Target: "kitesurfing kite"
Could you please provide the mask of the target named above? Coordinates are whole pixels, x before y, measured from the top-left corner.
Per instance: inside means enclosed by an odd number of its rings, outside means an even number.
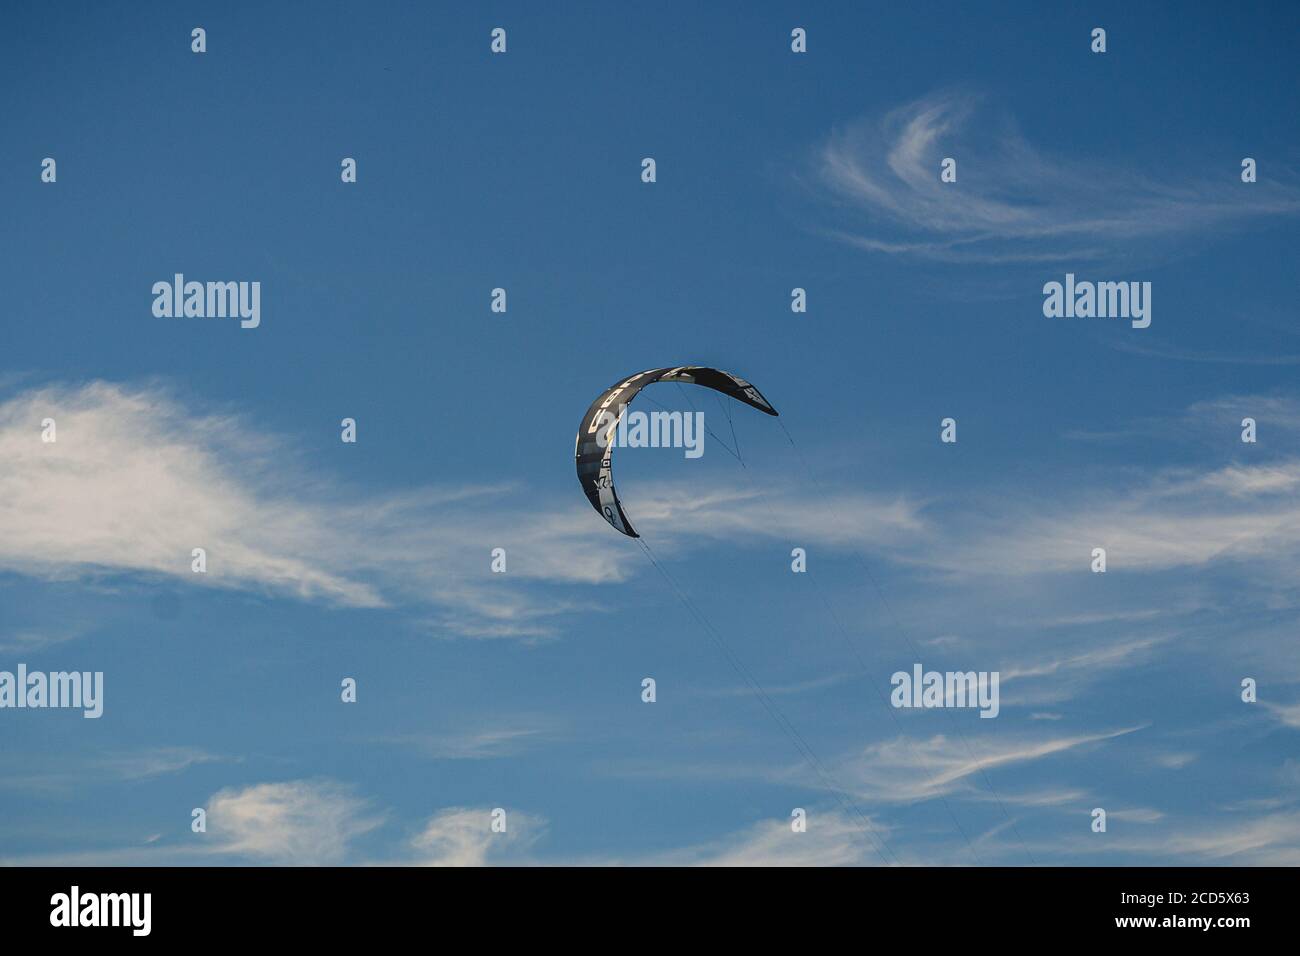
[[[581,423],[575,442],[575,452],[577,476],[591,504],[615,529],[633,538],[640,537],[629,522],[614,488],[612,477],[612,455],[615,430],[626,409],[636,395],[649,384],[660,382],[690,383],[712,389],[773,416],[779,414],[756,388],[741,378],[715,368],[696,366],[680,366],[646,371],[633,375],[604,391],[591,405]]]

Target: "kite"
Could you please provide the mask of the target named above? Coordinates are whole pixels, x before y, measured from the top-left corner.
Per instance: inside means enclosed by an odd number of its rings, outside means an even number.
[[[617,530],[630,537],[640,537],[631,525],[614,488],[612,477],[612,456],[615,431],[629,404],[644,387],[657,382],[689,383],[712,389],[775,417],[778,413],[756,388],[741,378],[715,368],[696,366],[678,366],[640,372],[605,390],[591,405],[581,423],[575,441],[576,470],[579,481],[592,506]]]

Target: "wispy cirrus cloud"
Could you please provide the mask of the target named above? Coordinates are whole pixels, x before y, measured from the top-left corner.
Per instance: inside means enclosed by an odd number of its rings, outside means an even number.
[[[832,236],[868,251],[954,262],[980,263],[1077,261],[1102,258],[1115,241],[1145,241],[1180,238],[1266,216],[1288,216],[1300,213],[1300,189],[1273,181],[1255,183],[1244,191],[1233,170],[1161,181],[1138,171],[1049,155],[1028,142],[1009,115],[991,108],[983,96],[947,89],[905,104],[880,117],[861,120],[836,130],[814,154],[813,177],[835,203],[852,214],[845,225],[825,230]],[[958,182],[942,183],[939,176],[942,158],[958,159]]]
[[[212,865],[216,863],[292,866],[476,866],[532,862],[528,853],[546,835],[546,819],[520,810],[507,811],[505,832],[493,830],[493,807],[449,807],[431,814],[406,839],[376,839],[374,849],[360,841],[381,829],[393,816],[348,785],[332,779],[301,779],[228,787],[213,794],[203,803],[207,813],[207,831],[171,841],[163,834],[150,833],[133,842],[114,847],[68,851],[53,850],[21,856],[0,856],[0,865]]]
[[[1058,734],[1025,732],[990,739],[972,736],[935,734],[922,739],[898,734],[824,760],[829,772],[826,779],[867,807],[908,805],[953,796],[979,801],[1004,798],[998,790],[990,788],[988,774],[998,770],[1018,768],[1089,751],[1108,742],[1144,730],[1146,726],[1134,726],[1094,733]],[[666,761],[620,765],[612,768],[618,775],[634,778],[737,779],[752,779],[787,784],[811,784],[806,765],[799,763],[784,764],[729,762],[721,758],[710,762],[676,764]],[[1075,788],[1054,788],[1048,791],[1006,796],[1006,802],[1030,806],[1055,804],[1080,792]]]
[[[821,543],[844,546],[872,542],[880,545],[901,543],[927,527],[920,504],[904,495],[870,495],[832,490],[815,496],[791,494],[784,487],[761,491],[741,486],[718,488],[658,484],[647,489],[636,497],[636,515],[648,525],[655,523],[673,533],[724,540],[741,535],[786,540],[799,535]]]
[[[1132,661],[1170,639],[1167,637],[1148,637],[1093,648],[1059,657],[1045,658],[1005,667],[1000,671],[1002,684],[1017,679],[1081,671],[1091,674],[1099,670],[1130,665]]]
[[[0,653],[20,655],[38,651],[80,638],[85,632],[81,629],[64,627],[56,630],[46,630],[26,629],[8,632],[0,636]]]
[[[1126,487],[1081,493],[1077,501],[1064,507],[1061,501],[1016,501],[994,519],[953,531],[946,547],[928,549],[917,560],[956,572],[982,569],[989,574],[1026,575],[1087,569],[1094,547],[1106,548],[1108,567],[1147,572],[1226,561],[1258,561],[1294,567],[1300,559],[1300,506],[1291,494],[1300,482],[1300,459],[1285,459],[1263,464],[1235,464],[1208,470],[1168,469],[1132,482]]]
[[[842,810],[813,810],[809,811],[809,823],[805,832],[794,832],[789,821],[765,820],[718,839],[654,855],[649,858],[627,861],[647,865],[740,867],[781,866],[791,867],[880,865],[882,857],[873,839],[864,835],[863,824]],[[888,841],[888,832],[873,822],[872,837]]]
[[[96,383],[78,387],[51,386],[21,393],[0,404],[0,557],[0,569],[59,581],[122,572],[167,576],[185,584],[259,591],[349,607],[405,606],[435,634],[540,640],[555,636],[560,622],[576,611],[600,610],[607,586],[647,570],[641,555],[588,512],[580,495],[552,503],[502,487],[422,488],[399,494],[374,494],[350,488],[327,472],[296,465],[283,437],[266,434],[235,414],[194,412],[165,389]],[[652,483],[637,489],[635,508],[644,525],[673,540],[731,543],[743,539],[805,542],[885,556],[899,563],[971,576],[1030,575],[1085,569],[1093,547],[1106,547],[1111,565],[1131,571],[1155,571],[1222,560],[1283,563],[1300,557],[1300,512],[1292,499],[1300,483],[1300,459],[1278,457],[1199,470],[1167,469],[1125,487],[1126,472],[1072,498],[988,495],[982,509],[948,516],[907,495],[826,489],[813,496],[801,487],[690,482]],[[1199,422],[1239,414],[1239,402],[1226,400],[1190,411]],[[508,548],[509,574],[488,574],[490,547]],[[58,442],[42,443],[39,424],[46,416],[57,420]],[[208,573],[190,571],[193,547],[208,550]],[[1287,411],[1289,399],[1277,398],[1267,408],[1270,422]]]
[[[722,833],[716,838],[657,850],[578,856],[538,855],[549,826],[545,816],[508,809],[505,832],[493,831],[493,807],[457,806],[435,811],[401,839],[380,840],[377,847],[361,847],[358,842],[392,818],[350,787],[333,780],[296,780],[223,789],[208,799],[209,832],[177,843],[153,832],[120,847],[0,857],[0,865],[210,865],[214,860],[281,865],[392,865],[467,866],[560,864],[671,866],[868,866],[897,861],[904,864],[971,863],[971,847],[955,833],[934,836],[919,844],[902,839],[904,833],[872,818],[862,819],[834,806],[808,804],[806,832],[795,832],[786,818],[766,819]],[[1286,806],[1288,800],[1252,801],[1236,815],[1207,819],[1173,818],[1163,810],[1144,806],[1114,806],[1107,813],[1115,825],[1104,839],[1073,836],[1049,842],[1033,839],[1026,845],[1038,860],[1081,861],[1099,855],[1234,865],[1295,865],[1300,859],[1300,813],[1267,808]],[[1076,788],[1000,793],[996,799],[1012,807],[1054,811],[1077,807],[1082,818],[1093,801]],[[1025,847],[1009,837],[1013,817],[972,836],[979,863],[1023,863]],[[1082,745],[1060,739],[1043,748],[1014,748],[985,765],[1000,766],[1007,760],[1037,759]],[[973,790],[971,799],[989,801],[993,796]]]
[[[1176,416],[1136,416],[1121,427],[1066,431],[1064,436],[1073,440],[1118,443],[1135,442],[1196,443],[1208,448],[1221,447],[1225,436],[1239,437],[1245,417],[1256,420],[1258,438],[1266,448],[1269,437],[1283,436],[1289,440],[1300,430],[1300,400],[1291,394],[1224,394],[1194,402]]]
[[[539,583],[575,588],[621,582],[643,567],[641,555],[591,514],[577,490],[567,502],[540,502],[523,488],[495,485],[414,490],[374,495],[296,462],[292,444],[235,413],[194,411],[164,387],[93,382],[82,386],[47,386],[22,392],[0,404],[0,569],[57,581],[121,572],[166,576],[189,584],[258,591],[346,607],[424,606],[430,632],[482,638],[544,639],[555,634],[555,620],[577,609],[600,609],[590,592],[533,587]],[[675,533],[719,540],[745,535],[781,538],[796,530],[842,544],[862,538],[899,540],[918,526],[917,508],[903,499],[845,495],[828,504],[797,495],[659,484],[637,502],[638,515]],[[488,574],[491,548],[507,549],[509,574]],[[191,571],[191,551],[201,546],[208,553],[206,574]],[[40,422],[55,419],[57,441],[42,442]],[[47,637],[23,637],[24,646],[49,641]]]
[[[1176,863],[1221,866],[1300,866],[1300,813],[1290,811],[1261,813],[1244,819],[1216,819],[1212,821],[1168,818],[1155,811],[1144,811],[1137,818],[1120,821],[1150,827],[1146,832],[1127,831],[1122,835],[1111,828],[1105,840],[1078,838],[1063,842],[1059,849],[1073,857],[1124,854],[1143,860],[1157,859]]]
[[[1264,706],[1277,720],[1285,726],[1296,729],[1300,729],[1300,701],[1283,704],[1279,704],[1265,701]]]
[[[987,791],[984,775],[988,772],[1056,757],[1136,732],[1142,727],[1130,727],[1100,733],[1063,736],[1023,736],[992,741],[956,739],[940,734],[919,742],[899,737],[873,744],[839,761],[837,771],[845,786],[866,800],[884,803],[909,803],[936,798],[956,792],[967,792],[979,797],[981,789]]]
[[[447,760],[474,760],[497,759],[516,755],[526,750],[554,739],[556,735],[556,720],[549,718],[537,716],[513,721],[506,721],[453,733],[419,733],[395,734],[374,738],[373,742],[409,748],[430,759]]]
[[[143,749],[102,753],[86,758],[63,754],[47,755],[27,755],[17,762],[11,771],[0,777],[0,789],[54,792],[67,792],[92,783],[144,781],[167,775],[177,774],[196,766],[213,763],[234,762],[235,758],[214,754],[197,747],[173,746],[157,746]]]
[[[1152,846],[1152,850],[1214,863],[1291,866],[1300,865],[1300,813],[1279,813],[1218,827],[1197,827],[1196,832],[1174,834],[1162,842]]]
[[[434,627],[475,636],[534,636],[548,634],[547,618],[567,609],[563,601],[529,592],[530,581],[590,584],[622,579],[632,554],[618,550],[594,523],[570,520],[581,513],[578,495],[568,514],[529,509],[527,496],[501,487],[423,488],[401,494],[369,495],[297,463],[291,447],[238,414],[193,411],[163,387],[94,382],[83,386],[48,386],[23,392],[0,405],[0,528],[0,569],[56,581],[123,572],[167,576],[191,584],[260,591],[341,606],[376,608],[398,603],[431,605]],[[487,575],[490,545],[509,548],[510,576]],[[190,552],[198,546],[207,552],[207,573],[193,573]],[[55,420],[56,441],[41,441],[41,421]],[[21,645],[44,643],[52,638],[21,638]],[[469,553],[481,557],[481,569],[466,560]]]
[[[767,695],[775,697],[790,696],[820,691],[849,682],[860,681],[869,675],[852,672],[844,672],[782,684],[769,684],[763,687]],[[753,692],[750,687],[736,686],[699,692],[705,697],[729,698],[750,696]]]

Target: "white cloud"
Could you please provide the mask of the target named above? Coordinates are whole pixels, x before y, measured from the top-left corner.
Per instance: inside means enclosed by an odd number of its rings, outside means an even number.
[[[208,838],[215,842],[211,851],[277,865],[339,865],[348,859],[352,841],[382,824],[382,817],[370,813],[367,802],[353,795],[348,788],[330,781],[290,781],[223,790],[213,795],[207,803]]]
[[[0,653],[11,654],[19,657],[23,655],[73,640],[82,636],[84,632],[79,629],[64,628],[59,630],[29,630],[13,631],[0,639]]]
[[[1077,806],[1087,800],[1087,793],[1076,788],[1057,788],[1053,789],[1024,792],[1014,792],[1000,791],[996,793],[982,792],[967,793],[968,797],[984,801],[1000,802],[1004,804],[1033,808],[1044,807]]]
[[[1049,675],[1078,670],[1091,673],[1099,669],[1126,666],[1136,658],[1168,639],[1163,637],[1152,637],[1099,647],[1057,658],[1044,660],[1019,666],[1005,667],[1000,672],[1002,683],[1017,679]]]
[[[1154,824],[1165,818],[1165,813],[1155,809],[1138,807],[1129,809],[1119,809],[1108,811],[1108,819],[1140,824]]]
[[[900,734],[824,761],[829,773],[821,780],[825,790],[835,788],[862,808],[912,804],[954,796],[979,802],[998,801],[1032,807],[1057,805],[1082,796],[1078,788],[1060,787],[1024,792],[998,787],[990,776],[993,772],[1061,758],[1076,752],[1082,752],[1145,728],[1131,727],[1095,733],[1044,735],[1026,733],[988,738],[936,735],[921,740]],[[818,780],[801,761],[774,768],[771,764],[720,760],[674,764],[663,760],[604,767],[626,777],[661,779],[760,780],[783,785],[817,786]]]
[[[238,473],[238,463],[256,462],[266,448],[228,417],[189,417],[161,391],[127,390],[100,382],[78,389],[43,388],[0,404],[0,458],[7,466],[0,475],[0,568],[55,577],[92,568],[125,569],[181,576],[190,574],[191,548],[207,548],[214,581],[233,586],[255,585],[367,607],[383,603],[374,589],[333,572],[310,558],[313,546],[324,542],[324,517],[297,503],[287,487],[279,497],[259,496],[253,490],[254,477]],[[56,421],[56,442],[42,442],[40,423],[48,417]]]
[[[499,724],[456,733],[432,734],[398,734],[375,738],[375,742],[408,747],[430,759],[469,760],[494,759],[512,756],[553,737],[554,720],[536,717],[525,722]]]
[[[763,689],[768,696],[774,697],[797,695],[822,690],[848,682],[862,680],[863,674],[852,672],[842,672],[821,677],[781,684],[764,684]],[[747,686],[736,686],[714,690],[702,691],[700,696],[717,698],[748,697],[755,692]]]
[[[789,820],[762,821],[721,839],[630,862],[650,865],[744,867],[774,866],[789,867],[879,865],[882,860],[877,841],[883,839],[888,847],[888,832],[871,821],[871,837],[867,837],[861,823],[843,811],[809,809],[807,831],[795,834]]]
[[[429,819],[421,831],[410,840],[411,862],[426,866],[478,866],[502,862],[523,862],[524,855],[545,833],[545,823],[542,819],[519,811],[507,811],[505,832],[492,832],[492,809],[457,807],[442,810]]]
[[[902,496],[884,497],[831,492],[816,494],[790,495],[786,489],[748,490],[739,487],[702,489],[697,485],[668,486],[660,484],[638,492],[634,515],[648,525],[654,523],[664,532],[673,536],[684,534],[730,540],[741,534],[783,540],[799,538],[837,546],[900,544],[925,528],[919,505]]]
[[[369,852],[357,846],[358,839],[383,826],[389,814],[377,811],[351,788],[336,781],[323,779],[266,783],[223,789],[206,800],[207,832],[173,842],[155,832],[144,833],[136,842],[111,848],[45,852],[23,856],[0,856],[0,865],[132,866],[137,865],[212,865],[215,856],[246,865],[309,866],[369,865],[465,866],[532,863],[529,852],[546,833],[545,819],[519,810],[508,810],[506,832],[492,833],[492,807],[451,807],[435,813],[405,842]]]
[[[180,773],[195,766],[219,762],[231,762],[232,758],[210,753],[200,748],[177,746],[158,746],[138,750],[101,753],[85,759],[66,754],[15,755],[10,772],[0,777],[0,789],[57,792],[72,791],[90,784],[108,781],[136,781]]]
[[[1267,814],[1241,821],[1212,821],[1180,820],[1171,825],[1164,835],[1152,837],[1113,833],[1110,846],[1099,845],[1096,841],[1082,841],[1074,847],[1081,851],[1130,853],[1149,859],[1176,859],[1210,865],[1300,866],[1300,813],[1286,812]]]
[[[1272,713],[1279,722],[1288,727],[1300,729],[1300,702],[1285,704],[1277,704],[1265,701],[1263,706]]]
[[[1277,466],[1229,466],[1204,476],[1203,483],[1207,489],[1217,490],[1237,498],[1246,498],[1255,496],[1293,492],[1300,487],[1300,462],[1293,461]]]
[[[989,771],[1050,758],[1129,734],[1141,728],[1133,727],[1115,731],[1069,736],[987,740],[954,739],[940,734],[919,742],[901,736],[875,743],[838,763],[837,776],[846,788],[868,802],[907,803],[936,798],[960,791],[980,796]]]
[[[917,555],[918,562],[961,573],[1021,576],[1053,572],[1087,572],[1094,547],[1106,548],[1108,573],[1148,572],[1232,561],[1262,561],[1294,568],[1300,556],[1300,502],[1284,493],[1300,482],[1300,460],[1290,459],[1268,464],[1231,466],[1198,473],[1182,469],[1154,473],[1124,485],[1117,483],[1082,496],[1071,506],[1063,506],[1060,498],[1036,503],[1020,500],[986,521],[954,529],[949,540]]]
[[[223,790],[209,798],[209,833],[205,839],[170,844],[154,831],[144,831],[135,842],[112,848],[0,857],[0,865],[178,865],[211,863],[214,854],[254,864],[305,865],[348,864],[458,866],[564,864],[670,866],[861,866],[882,864],[879,846],[887,847],[889,860],[909,864],[970,864],[970,848],[954,833],[897,831],[869,817],[865,822],[836,807],[808,805],[808,831],[795,834],[786,818],[764,820],[709,840],[665,850],[619,855],[536,857],[533,851],[546,834],[547,822],[541,815],[509,810],[506,833],[492,833],[492,811],[488,806],[446,808],[430,816],[411,837],[376,854],[359,852],[355,840],[380,826],[384,819],[348,788],[333,781],[294,781]],[[1214,864],[1295,866],[1300,863],[1300,815],[1292,811],[1268,813],[1250,818],[1170,818],[1163,810],[1140,806],[1115,808],[1107,815],[1116,825],[1104,840],[1068,836],[1027,845],[1036,859],[1062,863],[1097,854],[1124,854],[1148,861],[1182,860]],[[1094,802],[1078,789],[1059,788],[997,795],[1008,807],[1043,808],[1078,806],[1086,829],[1086,811]],[[1119,733],[1014,746],[979,760],[985,768],[1045,757]],[[1003,820],[974,838],[979,862],[1023,863],[1024,847],[1005,837],[1015,821]],[[945,783],[953,783],[975,770],[966,766]],[[983,791],[968,796],[987,803],[995,798]],[[962,757],[940,760],[941,764],[961,764]],[[950,746],[939,737],[933,743],[945,751]],[[933,788],[914,798],[937,795]]]
[[[210,763],[227,761],[231,759],[210,753],[198,748],[171,746],[149,748],[142,751],[109,754],[93,762],[92,767],[98,767],[115,777],[127,780],[143,779],[180,772],[195,766]]]
[[[501,487],[432,489],[376,497],[351,489],[296,462],[292,447],[234,415],[194,414],[161,387],[133,388],[98,382],[78,388],[52,386],[26,392],[0,405],[0,519],[0,569],[56,580],[120,571],[170,576],[189,584],[258,590],[353,607],[378,607],[397,602],[426,603],[436,608],[435,629],[478,636],[537,636],[549,633],[546,619],[569,609],[572,604],[529,593],[527,582],[541,580],[588,584],[622,579],[633,556],[616,548],[599,522],[583,522],[581,495],[564,511],[530,510],[528,498]],[[510,576],[487,574],[490,549],[498,545],[509,549]],[[191,550],[207,549],[207,574],[191,571]],[[40,422],[47,417],[56,421],[57,442],[42,443]]]
[[[1023,137],[1010,118],[987,108],[982,97],[946,90],[905,104],[879,120],[861,121],[836,131],[817,152],[815,174],[837,204],[867,216],[869,223],[828,230],[833,236],[870,251],[950,261],[979,263],[1076,261],[1101,258],[1119,241],[1191,236],[1257,217],[1300,213],[1300,190],[1276,182],[1255,184],[1243,192],[1232,174],[1170,182],[1153,180],[1138,172],[1041,153]],[[946,157],[958,158],[958,183],[940,182],[940,161]]]
[[[234,415],[195,414],[160,387],[135,388],[97,382],[78,388],[53,386],[27,391],[0,404],[0,508],[0,569],[57,580],[114,572],[165,575],[188,584],[263,591],[345,606],[425,605],[430,632],[478,637],[544,638],[555,634],[557,619],[576,610],[601,610],[592,593],[534,588],[540,582],[577,588],[617,583],[648,567],[641,556],[594,515],[578,490],[555,505],[511,487],[423,488],[401,494],[373,495],[351,488],[298,462],[291,444]],[[903,500],[848,495],[816,500],[775,489],[770,493],[710,490],[696,485],[649,485],[636,502],[636,515],[668,536],[726,540],[745,535],[783,539],[794,532],[829,543],[900,541],[920,526],[916,508]],[[496,546],[507,549],[508,573],[489,574],[490,551]],[[199,546],[207,551],[207,574],[192,572],[190,551]],[[40,421],[56,419],[57,442],[41,442]]]

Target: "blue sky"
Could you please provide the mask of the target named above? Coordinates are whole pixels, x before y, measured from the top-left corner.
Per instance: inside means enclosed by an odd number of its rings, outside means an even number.
[[[1300,546],[1300,343],[1294,305],[1300,198],[1295,6],[1011,4],[992,15],[955,2],[875,9],[799,4],[621,5],[185,4],[7,4],[1,17],[0,266],[0,669],[103,670],[106,713],[0,710],[0,861],[116,863],[1112,863],[1300,863],[1300,658],[1295,654]],[[682,363],[716,365],[758,384],[789,428],[738,405],[732,411],[745,468],[710,437],[699,461],[666,449],[619,452],[620,496],[647,543],[816,754],[839,793],[827,788],[643,556],[592,513],[573,475],[572,437],[591,398],[632,371]],[[1000,671],[1001,715],[889,709],[889,674],[918,662],[931,669]],[[191,279],[260,281],[262,323],[153,317],[151,286],[179,271]],[[1152,283],[1152,323],[1043,317],[1041,287],[1065,276]],[[715,433],[731,436],[714,396],[659,384],[642,398],[703,411]],[[209,573],[190,572],[190,548],[208,548]],[[791,548],[808,550],[809,574],[790,573]],[[937,182],[945,156],[959,160],[958,183]],[[1107,574],[1090,573],[1091,548],[1108,548]],[[1259,680],[1259,703],[1240,701],[1241,678]],[[940,419],[958,420],[957,444],[939,442]],[[489,53],[489,30],[507,29],[507,53]],[[208,833],[189,831],[193,807],[209,810]],[[340,182],[341,158],[357,158],[358,183]],[[808,809],[808,833],[790,833],[793,807]],[[339,441],[341,418],[357,419],[357,444]],[[507,288],[508,313],[489,311],[492,288]],[[487,829],[494,807],[508,810],[507,834]],[[808,30],[808,53],[789,51],[794,26]],[[1094,26],[1109,32],[1105,55],[1088,50]],[[808,290],[808,313],[790,312],[792,288]],[[492,548],[507,549],[508,572],[489,572]],[[359,681],[357,704],[338,700],[346,676]],[[1092,808],[1108,810],[1107,833],[1090,832]],[[207,29],[207,53],[189,51],[194,26]],[[58,442],[40,442],[42,418],[57,420]],[[1259,182],[1240,182],[1246,156],[1258,160]],[[39,181],[44,157],[57,159],[57,183]],[[1246,416],[1258,420],[1258,443],[1239,440]],[[640,701],[645,676],[657,680],[657,703]]]

